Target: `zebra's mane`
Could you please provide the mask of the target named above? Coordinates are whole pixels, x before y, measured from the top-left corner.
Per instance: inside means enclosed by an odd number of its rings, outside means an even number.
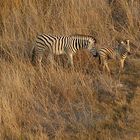
[[[73,34],[69,36],[72,37],[86,37],[94,39],[94,37],[90,35],[77,34]]]
[[[93,36],[89,35],[77,34],[73,34],[69,36],[71,37],[84,38],[88,39],[89,38],[93,39],[95,42],[96,43],[97,42],[95,38]]]

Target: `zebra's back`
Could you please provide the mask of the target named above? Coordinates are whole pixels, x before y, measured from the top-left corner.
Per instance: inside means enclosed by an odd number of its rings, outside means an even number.
[[[65,50],[64,50],[67,46],[69,44],[70,40],[68,36],[56,36],[41,34],[43,35],[38,35],[36,39],[36,47],[37,51],[43,51],[47,50],[53,54],[59,55],[64,53]]]
[[[100,54],[98,55],[107,59],[111,59],[115,58],[115,55],[114,48],[110,47],[103,47],[105,48],[100,48],[98,53]]]

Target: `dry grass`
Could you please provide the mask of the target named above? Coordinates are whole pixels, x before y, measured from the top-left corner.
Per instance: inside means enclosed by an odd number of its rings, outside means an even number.
[[[1,0],[0,3],[0,99],[0,140],[47,140],[49,139],[64,140],[68,139],[73,140],[77,139],[84,140],[119,140],[136,140],[140,139],[140,121],[139,117],[140,113],[140,61],[139,63],[140,53],[139,47],[140,39],[140,5],[139,0],[134,1],[132,6],[131,1],[123,0],[82,0],[57,0],[53,1],[49,0],[23,0]],[[130,38],[132,49],[132,55],[127,59],[125,70],[119,78],[117,72],[118,67],[111,63],[114,74],[112,77],[100,73],[97,66],[96,60],[92,59],[89,53],[84,51],[78,52],[74,58],[75,66],[74,71],[66,67],[66,60],[65,56],[60,57],[56,57],[59,67],[55,68],[51,68],[47,66],[44,58],[44,67],[42,76],[31,64],[29,54],[35,37],[38,33],[42,33],[59,35],[82,34],[92,35],[97,39],[99,46],[104,46],[113,44],[117,40],[121,38],[125,39]]]

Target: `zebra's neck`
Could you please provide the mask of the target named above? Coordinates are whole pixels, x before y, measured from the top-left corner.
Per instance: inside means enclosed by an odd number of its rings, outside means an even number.
[[[87,49],[88,47],[88,40],[85,38],[81,39],[78,41],[80,42],[79,45],[79,49]]]
[[[118,45],[116,49],[116,56],[119,57],[126,53],[127,51],[127,50],[124,46],[120,45]]]

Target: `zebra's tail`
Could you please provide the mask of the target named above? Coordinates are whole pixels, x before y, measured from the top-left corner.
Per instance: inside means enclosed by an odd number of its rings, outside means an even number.
[[[35,47],[33,46],[30,53],[31,59],[31,63],[34,64],[35,62]]]
[[[99,64],[101,64],[101,58],[99,54],[98,56],[99,60]]]

